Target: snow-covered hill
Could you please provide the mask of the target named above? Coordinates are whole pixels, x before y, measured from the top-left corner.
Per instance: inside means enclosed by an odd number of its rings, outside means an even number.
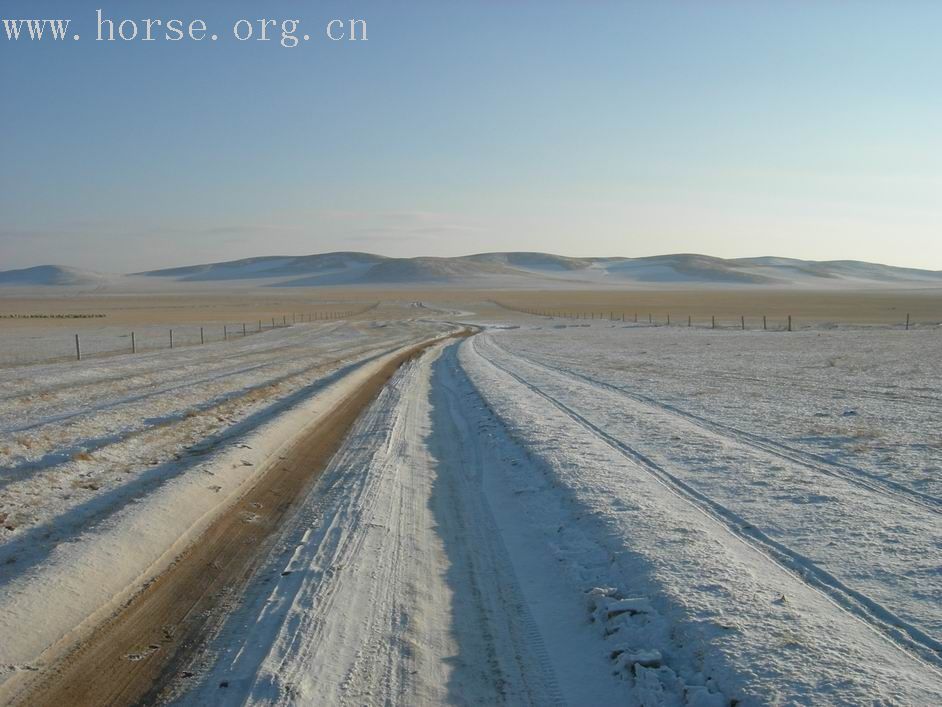
[[[676,254],[636,258],[619,257],[579,258],[534,252],[495,252],[448,258],[419,257],[411,258],[391,258],[363,253],[344,252],[295,257],[269,257],[146,272],[140,275],[189,281],[216,280],[268,279],[268,284],[281,286],[354,285],[428,285],[548,287],[571,285],[640,286],[649,287],[682,286],[752,286],[822,288],[865,286],[942,286],[942,272],[898,267],[855,261],[811,261],[774,257],[726,259],[696,254]]]
[[[12,285],[17,286],[86,286],[103,284],[114,277],[83,269],[54,265],[43,265],[22,269],[0,271],[0,286]]]
[[[634,258],[622,257],[577,258],[536,252],[495,252],[456,257],[428,257],[394,258],[359,252],[337,252],[300,256],[269,256],[141,272],[128,276],[109,276],[56,265],[0,272],[0,285],[104,285],[154,289],[170,283],[186,283],[208,287],[218,284],[248,286],[295,287],[343,286],[513,288],[599,287],[661,289],[684,287],[739,288],[757,287],[815,289],[908,288],[942,287],[942,271],[922,270],[849,260],[813,261],[776,257],[726,259],[697,254],[675,254]]]

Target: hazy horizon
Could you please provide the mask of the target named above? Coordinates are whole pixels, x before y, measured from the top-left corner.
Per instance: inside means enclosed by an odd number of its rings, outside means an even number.
[[[312,41],[290,50],[272,42],[97,43],[95,9],[60,0],[34,3],[36,17],[70,17],[82,41],[55,44],[0,41],[0,73],[9,99],[0,103],[0,121],[9,136],[0,168],[0,270],[54,263],[106,272],[131,272],[276,254],[359,250],[393,257],[446,256],[492,251],[539,251],[582,258],[697,253],[726,258],[774,256],[816,260],[855,260],[934,270],[942,270],[942,137],[942,99],[930,90],[942,51],[933,30],[942,24],[942,6],[917,1],[900,10],[884,3],[629,3],[523,2],[504,5],[330,1],[306,8],[235,1],[222,9],[182,1],[102,8],[110,18],[199,17],[221,29],[238,17],[299,17],[317,35],[328,17],[362,17],[370,23],[367,42]]]
[[[237,258],[209,261],[189,261],[138,270],[109,270],[90,268],[70,263],[52,261],[13,267],[4,267],[0,272],[11,270],[26,270],[50,266],[97,272],[104,274],[131,275],[162,270],[169,270],[215,264],[269,258],[300,258],[346,252],[395,259],[432,258],[438,259],[465,258],[496,253],[518,254],[527,253],[585,260],[637,259],[678,256],[695,256],[718,257],[707,253],[682,252],[672,253],[657,253],[641,256],[615,254],[577,255],[539,251],[471,251],[445,256],[436,256],[423,254],[413,255],[391,255],[374,251],[356,250],[337,250],[333,251],[300,252],[296,253],[278,252],[251,255]],[[817,261],[773,253],[734,257],[720,259],[731,261],[770,258],[792,259],[808,262],[829,262],[850,261],[937,272],[942,272],[942,268],[936,269],[905,265],[898,265],[848,258],[839,258],[826,261]]]

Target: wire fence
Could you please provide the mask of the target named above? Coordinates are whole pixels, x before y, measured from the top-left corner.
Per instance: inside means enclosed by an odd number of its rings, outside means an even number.
[[[661,326],[731,330],[752,330],[792,332],[800,328],[791,314],[778,317],[770,317],[766,315],[742,315],[734,319],[728,316],[720,317],[712,314],[708,317],[688,315],[677,317],[669,313],[657,315],[650,313],[645,313],[622,311],[571,311],[563,309],[542,309],[517,307],[493,300],[492,303],[508,311],[554,320],[593,321],[604,321],[653,326]],[[927,322],[917,322],[908,313],[901,316],[900,321],[890,324],[897,328],[908,330],[927,325]],[[938,327],[940,322],[930,322],[929,326]]]
[[[72,360],[77,361],[121,355],[143,353],[234,341],[272,330],[288,328],[298,324],[340,320],[360,315],[376,307],[379,303],[355,310],[298,312],[248,321],[216,321],[205,324],[185,324],[169,326],[149,325],[131,328],[104,325],[76,332],[68,332],[62,328],[33,332],[26,330],[5,332],[0,338],[0,367],[53,363]],[[17,319],[33,319],[28,315],[21,315]]]

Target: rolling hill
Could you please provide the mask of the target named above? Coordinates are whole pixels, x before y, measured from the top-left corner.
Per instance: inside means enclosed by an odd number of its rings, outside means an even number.
[[[218,286],[307,287],[334,286],[382,287],[547,288],[585,288],[604,287],[658,289],[704,287],[715,288],[786,288],[813,289],[924,288],[942,287],[942,272],[898,267],[850,260],[812,261],[778,257],[726,259],[698,254],[675,254],[634,258],[624,257],[599,257],[579,258],[535,252],[494,252],[455,257],[428,257],[394,258],[360,252],[337,252],[299,256],[268,256],[148,271],[126,275],[109,275],[55,265],[0,272],[0,286],[98,286],[160,288],[185,283],[207,287]]]
[[[96,286],[105,284],[114,277],[104,274],[82,269],[56,265],[42,265],[23,269],[0,271],[0,286]]]

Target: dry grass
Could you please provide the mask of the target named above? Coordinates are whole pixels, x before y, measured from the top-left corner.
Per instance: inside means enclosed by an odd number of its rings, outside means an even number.
[[[217,322],[244,322],[250,326],[260,320],[269,326],[273,317],[280,324],[285,316],[290,324],[293,315],[363,310],[376,302],[369,293],[334,291],[329,292],[310,289],[273,293],[260,289],[197,293],[168,294],[164,293],[135,294],[47,296],[0,296],[0,314],[24,315],[39,312],[73,315],[90,312],[102,313],[104,318],[0,319],[0,331],[60,328],[78,332],[103,326],[194,325]]]
[[[754,290],[728,291],[706,290],[685,290],[680,291],[608,291],[502,292],[493,294],[493,299],[513,307],[595,315],[607,318],[613,313],[632,321],[636,312],[639,320],[646,322],[649,314],[659,323],[664,323],[669,314],[674,325],[685,326],[689,315],[700,326],[709,325],[712,315],[717,317],[719,326],[739,326],[741,316],[746,316],[748,328],[761,328],[763,315],[767,316],[769,328],[782,327],[790,314],[797,324],[827,322],[870,324],[902,324],[909,312],[914,322],[942,322],[942,291],[799,292]]]
[[[106,315],[104,319],[0,319],[0,333],[56,327],[74,331],[105,326],[195,325],[216,322],[266,322],[295,314],[346,310],[361,311],[378,302],[382,304],[357,318],[365,320],[403,317],[412,301],[477,312],[491,316],[518,316],[494,305],[495,301],[515,308],[551,310],[606,317],[611,313],[646,321],[649,314],[662,324],[670,313],[673,324],[686,325],[688,315],[700,326],[708,325],[714,314],[721,326],[736,326],[744,314],[749,328],[760,328],[765,314],[770,328],[783,327],[788,315],[794,316],[796,324],[828,322],[870,324],[902,324],[908,312],[915,322],[942,322],[942,290],[825,292],[748,289],[740,290],[681,289],[673,290],[523,290],[507,291],[436,289],[402,289],[306,288],[289,289],[245,288],[228,291],[198,292],[26,297],[0,296],[0,313],[51,311],[64,313],[99,312]]]

